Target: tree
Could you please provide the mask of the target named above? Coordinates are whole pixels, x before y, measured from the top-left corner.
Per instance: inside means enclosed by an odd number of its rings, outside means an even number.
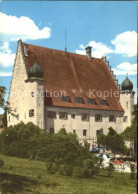
[[[5,100],[4,99],[6,88],[2,86],[0,86],[0,108],[4,108]]]
[[[129,141],[133,141],[134,143],[134,153],[136,156],[137,141],[137,104],[134,105],[134,110],[132,114],[133,116],[133,118],[131,126],[126,128],[122,133],[121,135],[124,141],[128,140]]]
[[[109,131],[107,135],[102,134],[98,135],[97,140],[99,144],[106,146],[106,148],[111,149],[112,152],[123,152],[124,148],[124,142],[122,136],[115,131],[111,126],[109,129]]]

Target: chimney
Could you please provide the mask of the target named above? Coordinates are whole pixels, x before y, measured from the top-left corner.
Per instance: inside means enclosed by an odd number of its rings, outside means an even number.
[[[24,46],[24,55],[27,56],[28,56],[28,45],[26,43]]]
[[[93,47],[89,46],[85,48],[87,57],[89,58],[87,59],[91,61],[91,48]]]
[[[103,56],[101,59],[106,63],[106,56]]]

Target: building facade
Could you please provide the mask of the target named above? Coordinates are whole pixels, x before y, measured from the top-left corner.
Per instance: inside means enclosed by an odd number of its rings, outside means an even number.
[[[23,121],[24,123],[31,122],[43,129],[44,129],[51,133],[57,133],[61,128],[65,128],[67,132],[77,133],[80,144],[83,144],[84,138],[88,141],[90,150],[97,140],[97,135],[101,129],[104,134],[108,134],[108,128],[113,127],[120,134],[125,128],[131,124],[134,99],[133,84],[127,77],[122,86],[121,91],[115,76],[108,62],[105,57],[98,59],[92,57],[91,47],[86,47],[86,56],[76,54],[57,50],[40,47],[34,45],[26,44],[19,40],[15,62],[13,70],[13,74],[8,101],[10,105],[13,114],[9,113],[7,114],[8,126],[17,124],[18,122]]]

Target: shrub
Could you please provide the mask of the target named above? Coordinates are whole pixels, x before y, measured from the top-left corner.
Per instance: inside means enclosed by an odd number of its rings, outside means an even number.
[[[71,165],[66,165],[65,169],[67,177],[68,176],[72,176],[73,172],[73,166]]]
[[[61,164],[59,168],[59,174],[62,175],[66,175],[66,166],[63,164]]]
[[[130,163],[131,174],[130,175],[131,179],[134,179],[135,175],[135,165]]]
[[[0,167],[4,166],[4,162],[1,158],[0,161]]]
[[[78,178],[82,178],[83,176],[82,168],[78,166],[76,166],[75,168],[74,166],[73,173],[73,177]]]
[[[109,166],[105,168],[107,171],[107,176],[111,177],[112,174],[115,169],[114,165],[111,163],[109,163]]]
[[[56,163],[51,162],[47,162],[46,164],[47,168],[47,173],[50,174],[56,174],[58,168]]]

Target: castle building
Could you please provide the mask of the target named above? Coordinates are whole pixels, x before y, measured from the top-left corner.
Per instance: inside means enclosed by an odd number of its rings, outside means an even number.
[[[92,52],[91,47],[86,47],[86,56],[81,55],[58,50],[51,49],[28,44],[26,44],[19,40],[13,71],[13,74],[8,101],[10,105],[12,112],[7,114],[8,122],[8,126],[18,124],[21,120],[25,123],[32,122],[41,128],[46,130],[51,133],[57,133],[61,128],[65,128],[67,132],[77,133],[80,144],[80,146],[85,138],[88,141],[90,150],[96,141],[98,133],[102,131],[104,134],[108,134],[108,128],[113,127],[120,134],[127,126],[131,125],[134,100],[133,83],[127,78],[122,84],[122,89],[120,89],[120,85],[118,85],[118,81],[105,57],[99,59],[92,57]]]

